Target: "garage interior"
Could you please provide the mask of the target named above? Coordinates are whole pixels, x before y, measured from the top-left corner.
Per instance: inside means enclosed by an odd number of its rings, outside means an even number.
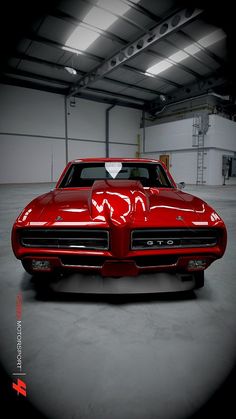
[[[11,382],[16,358],[15,301],[20,291],[23,296],[23,362],[28,391],[27,402],[16,399],[10,390],[6,397],[7,408],[16,405],[19,412],[28,409],[32,417],[62,419],[173,419],[230,416],[230,409],[234,408],[231,391],[235,383],[236,340],[235,335],[236,303],[235,290],[236,164],[236,67],[234,58],[235,32],[234,16],[229,1],[223,7],[206,1],[144,0],[63,0],[44,3],[40,1],[4,6],[1,15],[2,23],[11,22],[6,34],[1,24],[3,43],[0,66],[0,145],[0,171],[1,211],[0,240],[1,312],[1,363]],[[67,162],[81,157],[140,157],[160,159],[165,162],[176,182],[186,182],[185,191],[200,197],[216,209],[225,222],[228,230],[228,245],[224,257],[207,269],[204,288],[184,295],[102,296],[55,293],[43,297],[34,279],[25,272],[12,253],[10,239],[12,224],[28,202],[37,196],[52,189]]]

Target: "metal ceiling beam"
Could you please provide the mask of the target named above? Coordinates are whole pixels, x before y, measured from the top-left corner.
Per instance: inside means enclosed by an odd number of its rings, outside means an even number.
[[[120,15],[96,3],[98,2],[91,0],[80,0],[87,4],[89,4],[93,7],[96,7],[104,11],[109,13],[114,16],[118,19],[122,20],[139,30],[146,33],[147,31],[147,29],[145,27],[138,24],[134,21],[131,19],[130,19],[123,15]]]
[[[106,31],[101,29],[94,25],[86,23],[82,20],[74,17],[60,10],[56,9],[50,13],[50,16],[52,16],[70,23],[71,24],[75,26],[81,25],[80,26],[93,31],[106,38],[112,41],[114,41],[118,43],[123,45],[127,45],[128,42],[124,39],[107,30]]]
[[[15,53],[13,58],[26,61],[35,63],[48,66],[56,69],[65,71],[65,65],[56,63],[43,59],[27,55],[28,54],[20,53]],[[137,85],[114,79],[113,79],[109,77],[104,77],[104,80],[114,84],[122,86],[125,88],[133,88],[133,89],[148,93],[157,95],[164,94],[166,93],[159,91],[156,90],[143,87]],[[81,74],[82,75],[86,74],[86,73],[76,69],[77,73]]]
[[[26,78],[30,78],[34,80],[38,80],[47,83],[55,84],[60,85],[67,87],[67,91],[68,93],[68,88],[72,85],[70,82],[64,81],[60,79],[57,79],[32,73],[27,71],[21,70],[17,70],[10,67],[8,67],[5,71],[6,74],[11,74],[15,76],[25,77]],[[138,103],[142,105],[146,104],[144,99],[143,99],[119,93],[111,92],[108,90],[97,89],[93,88],[89,88],[88,90],[94,93],[102,94],[105,95],[110,96],[114,98],[121,99],[124,101],[126,100],[130,103],[132,100],[134,103]]]
[[[192,43],[196,43],[201,50],[208,56],[214,60],[216,62],[221,65],[224,64],[224,60],[222,59],[214,53],[208,49],[204,47],[195,40],[189,35],[185,32],[184,31],[180,31],[179,34],[184,38]]]
[[[187,52],[182,48],[180,48],[174,44],[175,43],[169,40],[164,40],[167,44],[175,48],[179,51],[183,51],[184,53],[188,55],[188,57],[193,59],[198,62],[202,65],[206,67],[209,70],[214,72],[215,70],[215,68],[214,68],[208,64],[205,63],[203,59],[200,58],[195,55],[193,55]]]
[[[135,67],[127,65],[125,65],[122,67],[130,71],[143,76],[147,78],[152,78],[164,83],[165,84],[172,86],[176,88],[180,88],[184,86],[180,84],[172,81],[161,76],[157,75],[147,75],[145,72],[145,71],[138,69]]]
[[[169,62],[176,67],[187,73],[191,75],[195,78],[199,80],[203,79],[202,78],[202,76],[198,73],[186,66],[179,62],[178,63],[170,59],[169,57],[162,54],[158,52],[158,53],[149,49],[148,51],[150,56],[150,54],[155,58],[161,58],[161,59]]]
[[[81,25],[81,27],[85,27],[90,30],[97,33],[102,36],[112,41],[114,41],[126,46],[130,43],[129,42],[122,38],[118,37],[114,34],[110,32],[101,30],[97,27],[96,26],[84,23],[83,21],[73,17],[68,14],[63,12],[59,10],[53,11],[50,15],[55,17],[59,19],[65,20],[74,25]],[[201,76],[197,73],[187,67],[183,65],[178,63],[173,63],[182,70],[190,74],[196,78],[200,80]],[[161,58],[166,60],[170,59],[168,57],[147,48],[146,53],[149,55],[156,58]],[[167,40],[164,40],[169,44],[173,46],[174,45]],[[200,61],[197,57],[192,57],[198,61]],[[167,78],[164,82],[168,82]]]
[[[142,6],[138,3],[133,3],[132,1],[128,0],[118,0],[121,2],[128,5],[130,8],[135,10],[144,15],[152,20],[156,22],[159,22],[160,20],[160,18],[150,11]]]
[[[161,17],[156,15],[149,10],[138,4],[131,2],[133,1],[127,0],[118,0],[123,3],[128,4],[132,9],[136,10],[145,16],[148,17],[157,23],[161,22]],[[203,47],[199,44],[199,46],[203,52],[215,61],[222,65],[223,63],[224,65],[224,60],[223,60],[207,48]],[[187,39],[192,43],[197,43],[197,41],[195,40],[189,35],[185,32],[181,30],[180,29],[179,34],[182,36],[186,39]]]
[[[176,91],[172,98],[166,100],[164,107],[160,101],[155,99],[149,102],[149,112],[153,113],[158,112],[163,110],[167,107],[176,103],[183,100],[190,100],[200,96],[201,95],[209,94],[216,88],[225,84],[225,78],[222,76],[210,76],[200,83],[194,83],[186,85],[184,88]]]
[[[72,83],[58,79],[46,76],[41,75],[26,71],[12,68],[13,67],[7,67],[4,72],[4,73],[22,77],[30,78],[38,80],[44,82],[53,84],[62,85],[68,88]]]
[[[0,81],[4,84],[17,86],[29,88],[38,90],[43,91],[51,92],[52,93],[61,94],[65,95],[67,93],[67,89],[64,88],[54,87],[48,85],[44,85],[29,80],[25,80],[5,75],[1,75],[0,77]]]
[[[118,106],[128,107],[129,108],[142,110],[144,109],[146,105],[142,105],[134,103],[124,101],[120,99],[113,99],[106,97],[107,98],[103,97],[97,96],[89,93],[89,95],[86,91],[84,92],[80,92],[79,96],[76,96],[76,97],[88,100],[92,100],[92,101],[104,103],[108,104],[112,104]]]
[[[53,41],[45,37],[43,37],[31,32],[27,34],[27,38],[33,41],[44,44],[45,45],[59,49],[63,52],[62,48],[64,45],[56,41]],[[152,75],[151,77],[159,81],[172,86],[175,87],[181,87],[181,85],[163,77],[158,75]],[[86,52],[82,51],[78,51],[79,55],[85,56],[87,58],[91,59],[100,63],[104,62],[104,60],[102,57]],[[128,65],[124,65],[123,67],[130,71],[132,71],[143,76],[148,77],[150,77],[145,74],[145,72],[137,68]]]
[[[28,80],[19,79],[14,77],[16,76],[11,77],[6,75],[1,75],[0,80],[3,84],[12,85],[27,88],[36,89],[36,90],[49,92],[62,95],[66,95],[68,89],[62,88],[54,87],[47,85],[43,85],[39,83]],[[135,109],[141,110],[145,109],[143,105],[128,102],[118,99],[104,98],[90,94],[80,92],[79,98],[97,102],[101,103],[112,104],[119,106]]]
[[[146,49],[151,45],[162,39],[167,35],[180,28],[187,23],[191,21],[201,14],[203,10],[197,9],[190,10],[186,8],[178,12],[177,12],[170,17],[164,20],[159,24],[152,29],[152,33],[146,34],[140,37],[134,42],[133,42],[109,59],[104,62],[93,71],[81,78],[78,84],[70,90],[69,96],[75,95],[80,89],[86,87],[93,82],[103,77],[111,71],[123,64],[127,61]]]
[[[49,39],[45,37],[38,35],[33,32],[29,32],[25,34],[26,38],[31,40],[48,46],[57,48],[61,50],[62,52],[64,51],[63,49],[64,45],[59,42],[52,40]],[[78,51],[78,55],[80,55],[98,62],[101,63],[105,60],[103,58],[91,53],[79,50]]]
[[[11,57],[17,59],[30,62],[48,66],[59,70],[65,70],[65,65],[61,64],[51,61],[43,59],[36,57],[31,56],[25,53],[13,53],[15,54]],[[84,76],[85,72],[83,72],[78,69],[76,69],[77,73],[78,73]]]
[[[143,92],[146,93],[158,95],[162,95],[166,93],[164,93],[156,90],[150,89],[133,84],[125,82],[124,82],[114,79],[108,77],[104,77],[103,81],[104,80],[114,84],[122,86],[125,88],[129,88],[138,90]]]
[[[115,93],[101,89],[94,88],[88,87],[87,90],[90,91],[95,92],[99,94],[107,95],[112,97],[125,99],[129,101],[132,101],[136,103],[143,104],[145,103],[145,100],[143,99],[137,98],[133,96],[121,94],[119,93]]]

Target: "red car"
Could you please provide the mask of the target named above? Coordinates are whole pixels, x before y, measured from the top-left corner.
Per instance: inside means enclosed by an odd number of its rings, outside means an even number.
[[[106,277],[113,278],[117,284],[125,278],[130,278],[133,284],[139,283],[141,277],[146,284],[151,278],[152,284],[160,282],[165,291],[165,278],[172,278],[166,282],[166,291],[171,290],[168,284],[176,277],[181,280],[181,289],[199,288],[204,285],[204,270],[213,262],[223,256],[226,246],[227,236],[225,224],[218,214],[202,200],[183,191],[176,184],[164,164],[158,160],[113,158],[105,159],[76,159],[66,166],[54,190],[36,198],[25,208],[15,222],[12,232],[12,246],[16,257],[21,260],[26,271],[30,274],[74,270],[82,272],[99,273],[98,280],[104,283]],[[157,276],[156,272],[169,273]],[[87,283],[90,277],[85,275]]]

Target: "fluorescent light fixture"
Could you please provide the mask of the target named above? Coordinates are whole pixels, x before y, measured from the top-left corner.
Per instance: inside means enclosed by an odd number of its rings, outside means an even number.
[[[67,67],[64,67],[66,71],[70,73],[72,75],[76,75],[77,73],[76,69],[75,69],[71,67],[65,66]]]
[[[98,0],[95,6],[92,7],[83,20],[84,23],[94,26],[97,28],[105,31],[117,20],[119,16],[123,16],[130,8],[127,4],[123,3],[118,0]],[[84,27],[83,24],[79,24],[67,40],[63,49],[67,50],[71,52],[77,53],[77,51],[85,51],[100,35],[99,33]],[[137,3],[141,0],[131,0],[135,3]]]
[[[79,50],[75,48],[73,48],[66,46],[62,46],[62,49],[73,53],[78,54],[76,55],[82,54],[82,51]]]
[[[160,99],[162,102],[166,102],[166,96],[162,94],[160,95]]]
[[[155,75],[159,74],[164,71],[176,64],[186,59],[190,56],[193,56],[200,51],[201,51],[202,47],[206,48],[225,38],[226,36],[225,32],[220,29],[215,30],[215,31],[200,39],[196,42],[190,45],[174,54],[173,54],[166,59],[161,61],[147,69],[145,74],[148,76]]]

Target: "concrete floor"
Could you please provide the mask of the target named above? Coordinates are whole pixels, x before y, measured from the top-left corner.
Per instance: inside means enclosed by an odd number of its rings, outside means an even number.
[[[1,361],[10,376],[16,369],[16,322],[15,307],[16,297],[21,289],[23,296],[23,365],[29,400],[49,419],[184,419],[194,414],[216,391],[235,366],[236,354],[236,252],[235,248],[236,226],[236,186],[214,187],[187,186],[185,190],[202,198],[214,207],[225,220],[228,230],[228,246],[224,258],[214,263],[206,272],[206,284],[204,288],[186,295],[178,296],[147,296],[115,298],[57,294],[45,301],[41,300],[30,276],[24,272],[20,262],[14,258],[11,250],[10,239],[11,226],[22,208],[34,197],[50,189],[52,184],[0,186],[1,201],[0,208],[1,219],[0,232],[1,321],[0,326],[0,337]]]

